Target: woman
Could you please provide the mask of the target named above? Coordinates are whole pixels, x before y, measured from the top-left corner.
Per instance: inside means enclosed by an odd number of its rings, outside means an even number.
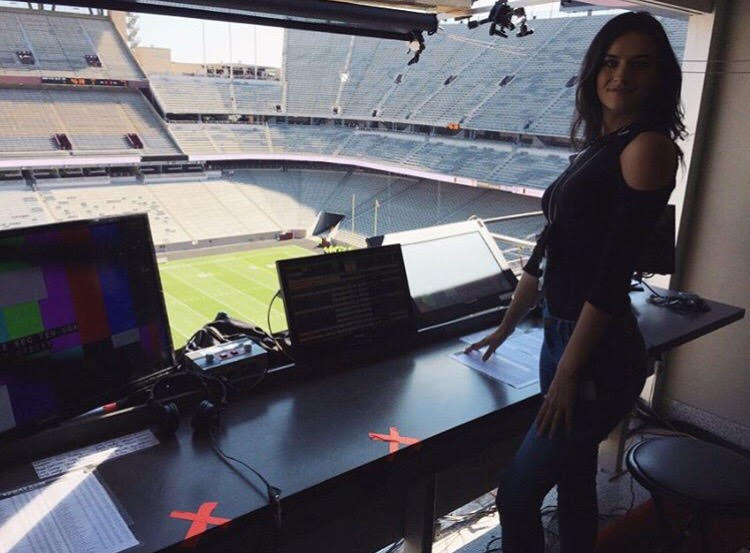
[[[498,488],[497,504],[502,528],[503,553],[541,553],[545,547],[540,515],[541,502],[553,485],[557,485],[561,552],[593,552],[598,520],[596,481],[598,445],[630,410],[643,385],[646,374],[645,345],[629,301],[628,290],[638,252],[667,203],[674,186],[678,161],[683,155],[674,141],[685,134],[680,105],[681,70],[661,24],[646,11],[615,16],[595,35],[582,64],[576,96],[576,118],[570,134],[574,145],[582,133],[584,149],[572,159],[570,167],[544,192],[541,205],[548,222],[524,271],[505,317],[495,332],[468,347],[467,351],[488,347],[482,358],[486,360],[513,331],[519,319],[535,304],[541,289],[544,296],[544,339],[540,359],[540,386],[545,401]]]

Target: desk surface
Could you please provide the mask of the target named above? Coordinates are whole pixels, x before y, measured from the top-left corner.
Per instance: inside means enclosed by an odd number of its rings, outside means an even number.
[[[365,490],[379,487],[385,479],[444,468],[461,455],[479,451],[473,441],[478,434],[482,441],[501,440],[507,435],[518,434],[530,422],[528,416],[538,403],[538,383],[518,390],[493,380],[450,359],[449,355],[464,348],[457,336],[419,347],[408,354],[364,366],[285,382],[283,386],[262,386],[250,397],[232,403],[223,416],[220,446],[229,454],[250,464],[283,492],[284,515],[294,517],[296,507],[308,509],[315,499],[344,486]],[[184,416],[178,434],[157,446],[103,463],[97,471],[132,522],[131,528],[141,545],[129,551],[159,551],[181,543],[190,523],[168,516],[175,510],[195,512],[204,502],[218,502],[214,515],[230,519],[268,522],[267,501],[263,482],[247,471],[230,467],[217,456],[207,439],[193,436],[189,419]],[[679,315],[646,303],[647,292],[630,295],[650,352],[656,354],[744,317],[744,310],[712,301],[710,312],[691,315]],[[10,489],[37,480],[29,464],[0,472],[0,489]],[[389,434],[394,427],[401,436],[418,439],[420,443],[389,454],[389,443],[371,439],[369,433]],[[517,332],[542,332],[532,320],[519,325]],[[512,414],[525,411],[523,420],[515,420]]]
[[[745,309],[718,302],[705,300],[712,310],[706,312],[701,312],[686,314],[678,314],[666,308],[653,305],[647,301],[652,292],[646,290],[642,292],[631,292],[630,298],[650,355],[655,356],[709,333],[738,320],[742,319],[745,315]],[[662,295],[673,295],[675,292],[654,287],[657,292]]]

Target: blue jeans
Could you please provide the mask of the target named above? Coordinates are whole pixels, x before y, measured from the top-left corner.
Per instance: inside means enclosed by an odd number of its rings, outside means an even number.
[[[628,312],[623,318],[612,322],[581,371],[578,395],[570,435],[559,429],[555,437],[539,436],[534,423],[528,431],[510,467],[504,474],[498,487],[497,504],[502,530],[503,553],[542,553],[544,549],[544,536],[540,513],[542,501],[552,487],[557,484],[560,545],[562,553],[591,553],[594,549],[597,531],[598,513],[596,486],[598,446],[631,409],[644,384],[646,376],[646,355],[645,344],[634,315]],[[551,317],[545,302],[543,315],[544,323],[544,338],[540,358],[540,386],[545,395],[554,377],[556,368],[575,326],[575,322]]]

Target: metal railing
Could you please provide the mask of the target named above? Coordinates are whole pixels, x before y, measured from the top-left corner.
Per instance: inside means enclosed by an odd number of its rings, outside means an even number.
[[[513,245],[510,247],[500,247],[501,251],[505,255],[510,267],[516,275],[520,275],[522,268],[526,261],[523,256],[530,256],[531,252],[536,244],[536,242],[518,238],[498,233],[490,232],[490,234],[496,241]],[[508,215],[483,219],[474,215],[470,216],[468,220],[481,219],[485,225],[512,220],[543,215],[543,211],[537,211],[525,213]],[[508,257],[518,255],[516,259],[507,259]]]

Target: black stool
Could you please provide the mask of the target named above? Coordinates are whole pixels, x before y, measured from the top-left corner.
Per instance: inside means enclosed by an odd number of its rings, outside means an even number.
[[[696,529],[701,532],[703,551],[711,552],[706,522],[714,515],[750,516],[750,459],[731,450],[711,443],[681,436],[671,436],[643,440],[629,448],[626,459],[627,468],[638,482],[651,493],[663,533],[664,545],[662,552],[679,552],[686,537]],[[663,500],[666,496],[676,504],[688,507],[692,510],[690,519],[682,529],[674,536],[664,511]]]

